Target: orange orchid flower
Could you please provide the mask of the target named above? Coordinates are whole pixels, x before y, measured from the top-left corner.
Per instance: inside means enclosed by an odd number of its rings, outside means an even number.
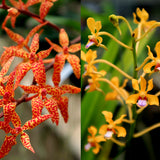
[[[81,59],[86,62],[88,63],[84,65],[86,71],[85,72],[83,75],[84,76],[88,76],[92,74],[97,71],[97,68],[92,64],[97,57],[97,52],[95,51],[91,51],[93,50],[89,49],[86,54],[82,51],[81,52]]]
[[[16,137],[11,135],[11,136],[6,135],[3,143],[0,149],[0,159],[6,156],[9,152],[13,146],[17,144],[16,139]]]
[[[134,23],[135,23],[141,26],[141,28],[140,28],[143,32],[147,32],[147,31],[150,27],[156,23],[156,21],[155,20],[149,21],[148,22],[149,16],[148,12],[143,8],[141,11],[138,7],[136,10],[136,13],[135,15],[135,13],[133,13]],[[135,33],[135,37],[137,37],[138,32],[138,28],[136,28],[134,32]],[[137,13],[137,15],[140,20],[139,22],[136,18],[136,15]]]
[[[8,14],[5,18],[2,24],[2,29],[4,29],[4,27],[5,27],[8,20],[9,19],[11,18],[11,25],[14,29],[15,27],[16,18],[20,15],[18,14],[20,14],[16,8],[12,8],[12,7],[6,11],[8,11]]]
[[[87,92],[91,92],[96,90],[102,92],[103,92],[100,88],[100,84],[98,80],[99,78],[105,76],[106,75],[106,71],[102,70],[100,71],[95,74],[93,73],[94,74],[90,74],[91,79],[90,77],[88,80],[89,85],[87,86],[86,86],[85,90],[87,90]]]
[[[79,51],[81,49],[81,45],[80,43],[74,44],[69,46],[69,39],[67,34],[65,30],[63,29],[61,29],[59,35],[59,42],[61,46],[57,45],[58,44],[53,43],[47,38],[45,38],[47,41],[56,52],[60,53],[62,54],[58,54],[55,56],[54,71],[52,80],[53,80],[55,86],[58,86],[60,81],[60,74],[62,70],[66,60],[70,63],[73,69],[73,71],[75,75],[79,80],[80,76],[80,58],[75,55],[70,54],[70,52],[73,53]]]
[[[96,136],[97,130],[94,126],[92,126],[88,128],[88,132],[92,135],[89,135],[87,139],[88,141],[88,142],[85,146],[84,148],[86,152],[87,151],[92,147],[94,147],[94,149],[92,150],[94,154],[97,154],[100,150],[101,146],[99,144],[100,142],[105,141],[107,141],[103,138],[105,137],[99,136],[101,135]]]
[[[40,34],[36,33],[33,38],[32,41],[30,48],[30,53],[29,53],[22,49],[18,49],[17,47],[13,46],[10,47],[5,50],[1,56],[1,64],[2,66],[7,62],[10,57],[14,56],[19,57],[24,59],[24,62],[18,65],[17,68],[17,72],[16,74],[17,76],[15,84],[15,88],[19,86],[18,85],[22,79],[30,69],[32,69],[36,82],[41,85],[44,83],[45,83],[45,78],[43,73],[45,72],[45,68],[43,62],[43,58],[46,58],[50,53],[52,49],[51,46],[49,49],[40,51],[36,55],[36,53],[39,48],[39,35]]]
[[[29,52],[30,50],[28,46],[28,43],[30,39],[39,29],[47,24],[47,22],[44,23],[40,24],[33,28],[29,33],[25,39],[20,35],[17,33],[15,33],[8,28],[6,27],[3,28],[11,39],[15,42],[17,43],[18,48],[26,47],[26,50],[27,48]]]
[[[148,48],[148,56],[144,62],[149,60],[150,58],[152,61],[146,64],[143,69],[145,73],[152,73],[158,71],[160,71],[160,41],[156,43],[155,49],[157,56],[158,57],[154,57],[152,52],[151,51],[149,46],[147,46]],[[153,71],[152,68],[152,67],[154,67]]]
[[[114,121],[112,120],[113,116],[114,115],[110,112],[106,111],[102,111],[102,113],[105,117],[105,119],[108,124],[105,124],[101,126],[99,130],[99,134],[103,135],[105,137],[103,138],[109,139],[114,135],[112,134],[116,134],[118,138],[119,137],[125,137],[126,135],[126,131],[124,127],[118,126],[116,125],[122,123],[122,121],[126,115],[120,115],[122,116],[118,119]]]
[[[10,2],[15,8],[11,7],[12,8],[8,9],[8,14],[5,19],[2,25],[2,28],[6,26],[6,24],[7,20],[11,18],[11,25],[14,29],[15,27],[16,18],[20,15],[20,11],[19,13],[18,9],[24,10],[28,10],[28,9],[27,5],[22,2],[22,0],[14,1],[16,0],[9,0]]]
[[[0,99],[0,106],[6,105],[8,103],[16,101],[14,99],[14,88],[13,90],[14,86],[14,82],[16,74],[16,71],[14,71],[10,73],[6,86],[0,86],[0,96],[4,96],[2,97],[4,98]]]
[[[134,90],[138,91],[138,93],[131,95],[130,95],[126,101],[126,103],[136,104],[139,107],[147,107],[149,103],[149,105],[155,105],[159,106],[159,101],[157,96],[149,94],[147,93],[153,89],[153,79],[152,79],[148,81],[148,86],[146,91],[146,81],[141,75],[141,80],[140,84],[141,88],[139,88],[138,81],[139,80],[133,79],[132,81],[132,85]]]
[[[54,2],[58,1],[56,0],[28,0],[26,4],[27,8],[28,7],[30,6],[41,2],[40,8],[39,11],[40,19],[44,19],[45,17],[48,13],[51,7],[53,6]]]
[[[79,93],[81,89],[73,86],[71,85],[65,85],[54,87],[47,85],[40,86],[34,85],[29,86],[19,85],[25,92],[30,93],[38,93],[39,97],[32,99],[32,118],[39,116],[41,113],[44,105],[46,107],[49,112],[49,113],[53,115],[52,120],[53,124],[55,122],[58,126],[59,120],[58,108],[59,108],[63,117],[65,122],[69,121],[68,120],[68,98],[66,97],[61,97],[62,95],[66,93],[70,93],[74,94],[75,93]],[[49,99],[46,96],[48,94],[53,96]],[[41,95],[42,97],[41,99],[40,97]]]
[[[0,73],[0,84],[2,84],[6,82],[7,81],[8,81],[9,76],[5,76],[5,75],[8,71],[11,64],[14,59],[14,57],[11,57],[4,65],[1,70]]]
[[[119,83],[119,81],[118,77],[113,77],[111,80],[112,83],[117,87],[124,97],[122,97],[126,100],[128,98],[129,94],[124,88],[126,85],[126,83],[129,81],[126,79],[120,88]],[[106,94],[105,99],[106,101],[111,100],[119,100],[123,105],[123,100],[121,96],[122,95],[119,95],[115,89],[111,86],[109,87],[114,90],[112,91],[114,92],[110,92]]]
[[[42,115],[28,121],[21,127],[21,122],[20,118],[16,112],[15,111],[12,117],[12,120],[11,120],[13,124],[14,128],[15,129],[11,129],[10,133],[14,136],[17,137],[20,133],[21,139],[21,141],[24,147],[29,150],[33,152],[34,154],[35,152],[30,143],[30,140],[28,134],[23,131],[28,130],[30,130],[34,128],[46,120],[53,117],[51,116],[53,115]]]
[[[107,50],[107,49],[102,43],[103,40],[102,37],[99,36],[99,32],[102,27],[101,22],[102,21],[96,21],[91,17],[90,16],[87,20],[87,25],[90,31],[91,31],[91,35],[88,36],[88,40],[89,39],[86,45],[86,48],[88,48],[93,45],[99,46]]]

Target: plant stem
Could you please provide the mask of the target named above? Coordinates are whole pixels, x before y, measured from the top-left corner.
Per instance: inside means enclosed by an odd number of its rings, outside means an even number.
[[[107,32],[99,32],[98,35],[105,35],[109,37],[115,41],[122,46],[130,50],[133,50],[133,48],[127,45],[120,41],[111,34]]]
[[[104,78],[98,78],[97,81],[100,81],[108,83],[110,86],[114,88],[121,97],[125,100],[126,98],[123,93],[121,93],[119,89],[109,80]]]
[[[121,142],[116,139],[112,137],[111,136],[111,141],[115,143],[120,146],[124,147],[125,145],[125,143]]]
[[[160,22],[157,22],[151,26],[147,31],[147,32],[144,33],[141,37],[136,40],[136,42],[137,42],[144,38],[152,29],[160,26]]]
[[[125,17],[121,16],[118,16],[116,17],[124,21],[127,25],[132,36],[132,29],[129,23]]]
[[[100,59],[96,60],[92,63],[94,64],[99,63],[104,63],[112,67],[118,71],[127,78],[131,80],[134,78],[132,77],[123,71],[115,65],[110,62],[106,60]]]
[[[137,78],[137,70],[136,72],[137,65],[137,61],[136,48],[136,43],[134,38],[132,36],[132,41],[133,55],[134,65],[133,76],[136,80]]]
[[[36,20],[41,23],[46,22],[48,22],[47,25],[50,26],[55,29],[59,32],[60,32],[60,28],[56,25],[44,19],[41,20],[39,16],[35,14],[30,12],[31,11],[26,10],[28,11],[16,8],[19,12],[34,18]],[[2,1],[2,5],[0,5],[0,8],[5,9],[7,10],[11,8],[10,6],[6,5],[4,0]]]
[[[136,105],[134,104],[131,109],[132,111],[132,112],[134,123],[131,124],[128,136],[128,138],[126,146],[129,147],[130,145],[131,140],[132,140],[135,129],[137,116],[136,109]],[[136,43],[134,38],[132,36],[132,42],[133,52],[134,66],[134,71],[133,76],[136,80],[137,78],[137,71],[136,70],[137,66],[137,62],[136,49]]]
[[[134,134],[133,137],[136,138],[137,138],[152,130],[156,128],[160,127],[160,123],[156,123],[158,124],[155,124],[139,132]]]

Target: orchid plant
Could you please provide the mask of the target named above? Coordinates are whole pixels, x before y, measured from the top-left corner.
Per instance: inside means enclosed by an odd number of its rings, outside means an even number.
[[[0,121],[0,129],[4,131],[6,135],[3,143],[0,149],[0,158],[7,156],[13,146],[17,144],[17,136],[20,135],[20,139],[24,147],[34,153],[36,153],[31,144],[29,136],[25,131],[30,130],[37,126],[48,119],[52,119],[52,123],[59,124],[60,113],[67,124],[69,116],[68,109],[68,96],[63,95],[67,93],[74,94],[80,93],[81,89],[75,86],[68,84],[60,84],[61,80],[61,74],[66,59],[71,64],[74,73],[78,80],[80,77],[80,61],[78,56],[71,54],[79,51],[81,47],[80,40],[79,38],[69,42],[69,37],[65,29],[58,26],[50,22],[45,19],[50,9],[56,2],[56,0],[27,0],[25,4],[22,0],[8,0],[12,6],[9,6],[6,0],[1,1],[0,8],[9,11],[2,24],[2,30],[4,30],[10,39],[14,41],[16,45],[5,47],[4,45],[4,50],[1,54],[0,61],[1,68],[0,75],[0,106],[2,110],[0,117],[5,119]],[[32,29],[25,38],[18,33],[14,32],[13,30],[16,26],[17,17],[22,14],[32,17],[36,22],[37,20],[39,24]],[[60,45],[52,42],[46,36],[46,39],[50,46],[47,50],[41,50],[39,41],[41,34],[43,34],[41,29],[46,25],[51,26],[51,28],[59,33],[59,41]],[[23,124],[21,124],[22,118],[17,114],[16,107],[23,102],[27,102],[31,100],[32,114],[32,118]],[[33,80],[31,80],[31,85],[27,86],[22,83],[22,79],[27,76],[28,71],[33,71]],[[46,72],[53,67],[53,75],[51,78],[54,85],[47,84],[46,79]],[[33,13],[29,10],[36,4],[40,4],[39,15]],[[17,88],[23,88],[24,92],[17,100],[15,97],[15,92]],[[20,57],[21,62],[15,65],[15,67],[10,67],[16,57]],[[49,111],[45,114],[41,112],[44,107]],[[52,50],[54,50],[58,53],[56,55],[52,55]],[[11,26],[8,26],[10,22]],[[49,56],[52,58],[47,58]]]
[[[135,29],[132,28],[129,20],[122,16],[112,14],[108,18],[115,28],[116,27],[121,37],[123,37],[123,30],[121,30],[121,24],[119,21],[123,21],[129,34],[127,36],[127,40],[131,42],[127,44],[117,38],[103,28],[102,22],[93,18],[95,17],[87,17],[86,23],[91,34],[88,37],[88,42],[82,50],[81,53],[81,58],[84,63],[84,72],[82,77],[88,81],[88,84],[85,89],[86,91],[84,98],[84,103],[82,102],[82,114],[84,109],[91,118],[91,114],[94,114],[94,118],[90,121],[88,117],[84,118],[84,123],[82,124],[87,126],[89,124],[92,126],[88,126],[88,132],[93,136],[85,137],[84,135],[87,131],[83,130],[82,133],[84,137],[83,141],[87,141],[85,146],[81,146],[87,151],[92,148],[93,153],[97,155],[102,158],[100,151],[104,152],[106,159],[109,159],[109,152],[111,145],[110,141],[123,148],[119,151],[119,155],[126,148],[128,147],[132,139],[139,137],[156,128],[160,127],[160,123],[153,124],[153,125],[138,132],[135,130],[137,118],[142,111],[150,105],[159,106],[159,98],[160,92],[155,93],[151,92],[154,87],[154,80],[151,74],[159,72],[159,64],[160,42],[157,42],[155,46],[156,56],[152,53],[152,48],[148,45],[144,46],[148,49],[148,55],[141,64],[137,63],[139,55],[139,49],[142,41],[147,38],[152,30],[160,26],[160,22],[154,20],[150,21],[148,12],[144,9],[137,8],[135,13],[133,13],[133,21],[136,25]],[[100,59],[98,52],[100,51],[100,47],[104,49],[104,54],[109,54],[106,52],[114,53],[114,46],[118,45],[122,47],[126,54],[132,54],[133,60],[125,59],[130,61],[130,65],[133,67],[133,72],[127,72],[119,65],[110,61],[110,55],[106,58]],[[118,118],[116,114],[114,116],[115,103],[107,103],[103,104],[98,102],[100,106],[95,105],[94,109],[89,109],[90,106],[86,106],[87,97],[91,98],[94,102],[95,94],[90,94],[90,92],[99,92],[100,95],[105,102],[117,101],[122,108]],[[115,42],[113,46],[108,48],[104,42],[106,36]],[[106,121],[105,123],[103,118],[99,112],[101,109],[104,116]],[[114,69],[118,74],[113,76],[111,75]],[[95,114],[93,111],[96,107],[100,107]],[[129,90],[125,87],[130,84],[132,89]],[[107,70],[108,66],[113,70]],[[105,106],[105,104],[110,104],[110,106]],[[88,107],[89,112],[86,111]],[[99,159],[96,155],[95,158]],[[92,102],[92,108],[94,105]],[[98,124],[96,126],[92,124]]]

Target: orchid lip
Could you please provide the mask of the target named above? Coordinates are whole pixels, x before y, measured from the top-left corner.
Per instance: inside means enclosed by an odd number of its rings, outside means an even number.
[[[113,131],[107,131],[105,135],[104,134],[104,138],[110,139],[112,137],[113,133]]]
[[[91,148],[91,144],[89,143],[87,143],[84,148],[85,148],[85,151],[87,151]]]
[[[90,85],[88,85],[85,87],[85,91],[89,89],[90,87]]]
[[[160,71],[160,67],[157,67],[156,70]]]
[[[88,43],[85,47],[87,49],[91,46],[95,44],[96,43],[92,41]]]
[[[146,99],[139,99],[137,103],[137,106],[140,107],[146,107],[148,104]]]

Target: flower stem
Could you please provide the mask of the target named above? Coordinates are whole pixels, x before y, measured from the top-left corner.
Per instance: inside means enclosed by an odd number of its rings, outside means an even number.
[[[160,95],[160,91],[156,93],[156,94],[154,95],[158,97]]]
[[[123,93],[121,93],[119,89],[109,80],[104,78],[98,78],[97,81],[100,81],[108,83],[110,86],[114,88],[121,97],[125,100],[126,98]]]
[[[160,22],[157,22],[153,24],[147,31],[147,32],[144,33],[141,37],[136,40],[136,42],[137,42],[144,38],[152,29],[160,26]]]
[[[138,71],[148,62],[150,58],[148,56],[138,68],[136,68],[136,71]]]
[[[134,72],[133,76],[136,80],[137,78],[137,71],[136,70],[137,66],[137,62],[136,49],[136,43],[134,38],[132,36],[132,41],[133,55],[134,65],[134,69],[133,74]]]
[[[115,41],[122,46],[130,50],[133,50],[133,48],[127,45],[120,41],[111,34],[107,32],[99,32],[98,35],[105,35],[109,37]]]
[[[124,122],[130,124],[134,123],[134,120],[123,119],[122,122]]]
[[[132,139],[133,137],[134,132],[136,124],[137,115],[136,110],[136,105],[134,104],[131,109],[132,115],[134,117],[132,117],[134,121],[135,122],[131,124],[130,129],[128,134],[128,138],[126,146],[129,147]],[[132,41],[133,52],[134,66],[134,74],[133,76],[136,80],[137,78],[137,71],[136,70],[137,66],[137,62],[136,49],[136,43],[134,38],[133,36]]]
[[[121,16],[118,16],[116,17],[124,21],[127,25],[132,36],[132,29],[129,23],[125,17]]]
[[[132,77],[123,71],[115,65],[110,62],[106,60],[100,59],[96,60],[92,63],[94,64],[99,63],[104,63],[112,67],[118,71],[127,78],[132,80],[134,78]]]
[[[156,123],[158,124],[155,124],[139,132],[134,134],[133,137],[136,138],[137,138],[152,130],[156,128],[160,127],[160,123]]]
[[[125,145],[125,143],[121,142],[118,140],[112,137],[111,136],[111,141],[115,143],[120,146],[124,147]]]

